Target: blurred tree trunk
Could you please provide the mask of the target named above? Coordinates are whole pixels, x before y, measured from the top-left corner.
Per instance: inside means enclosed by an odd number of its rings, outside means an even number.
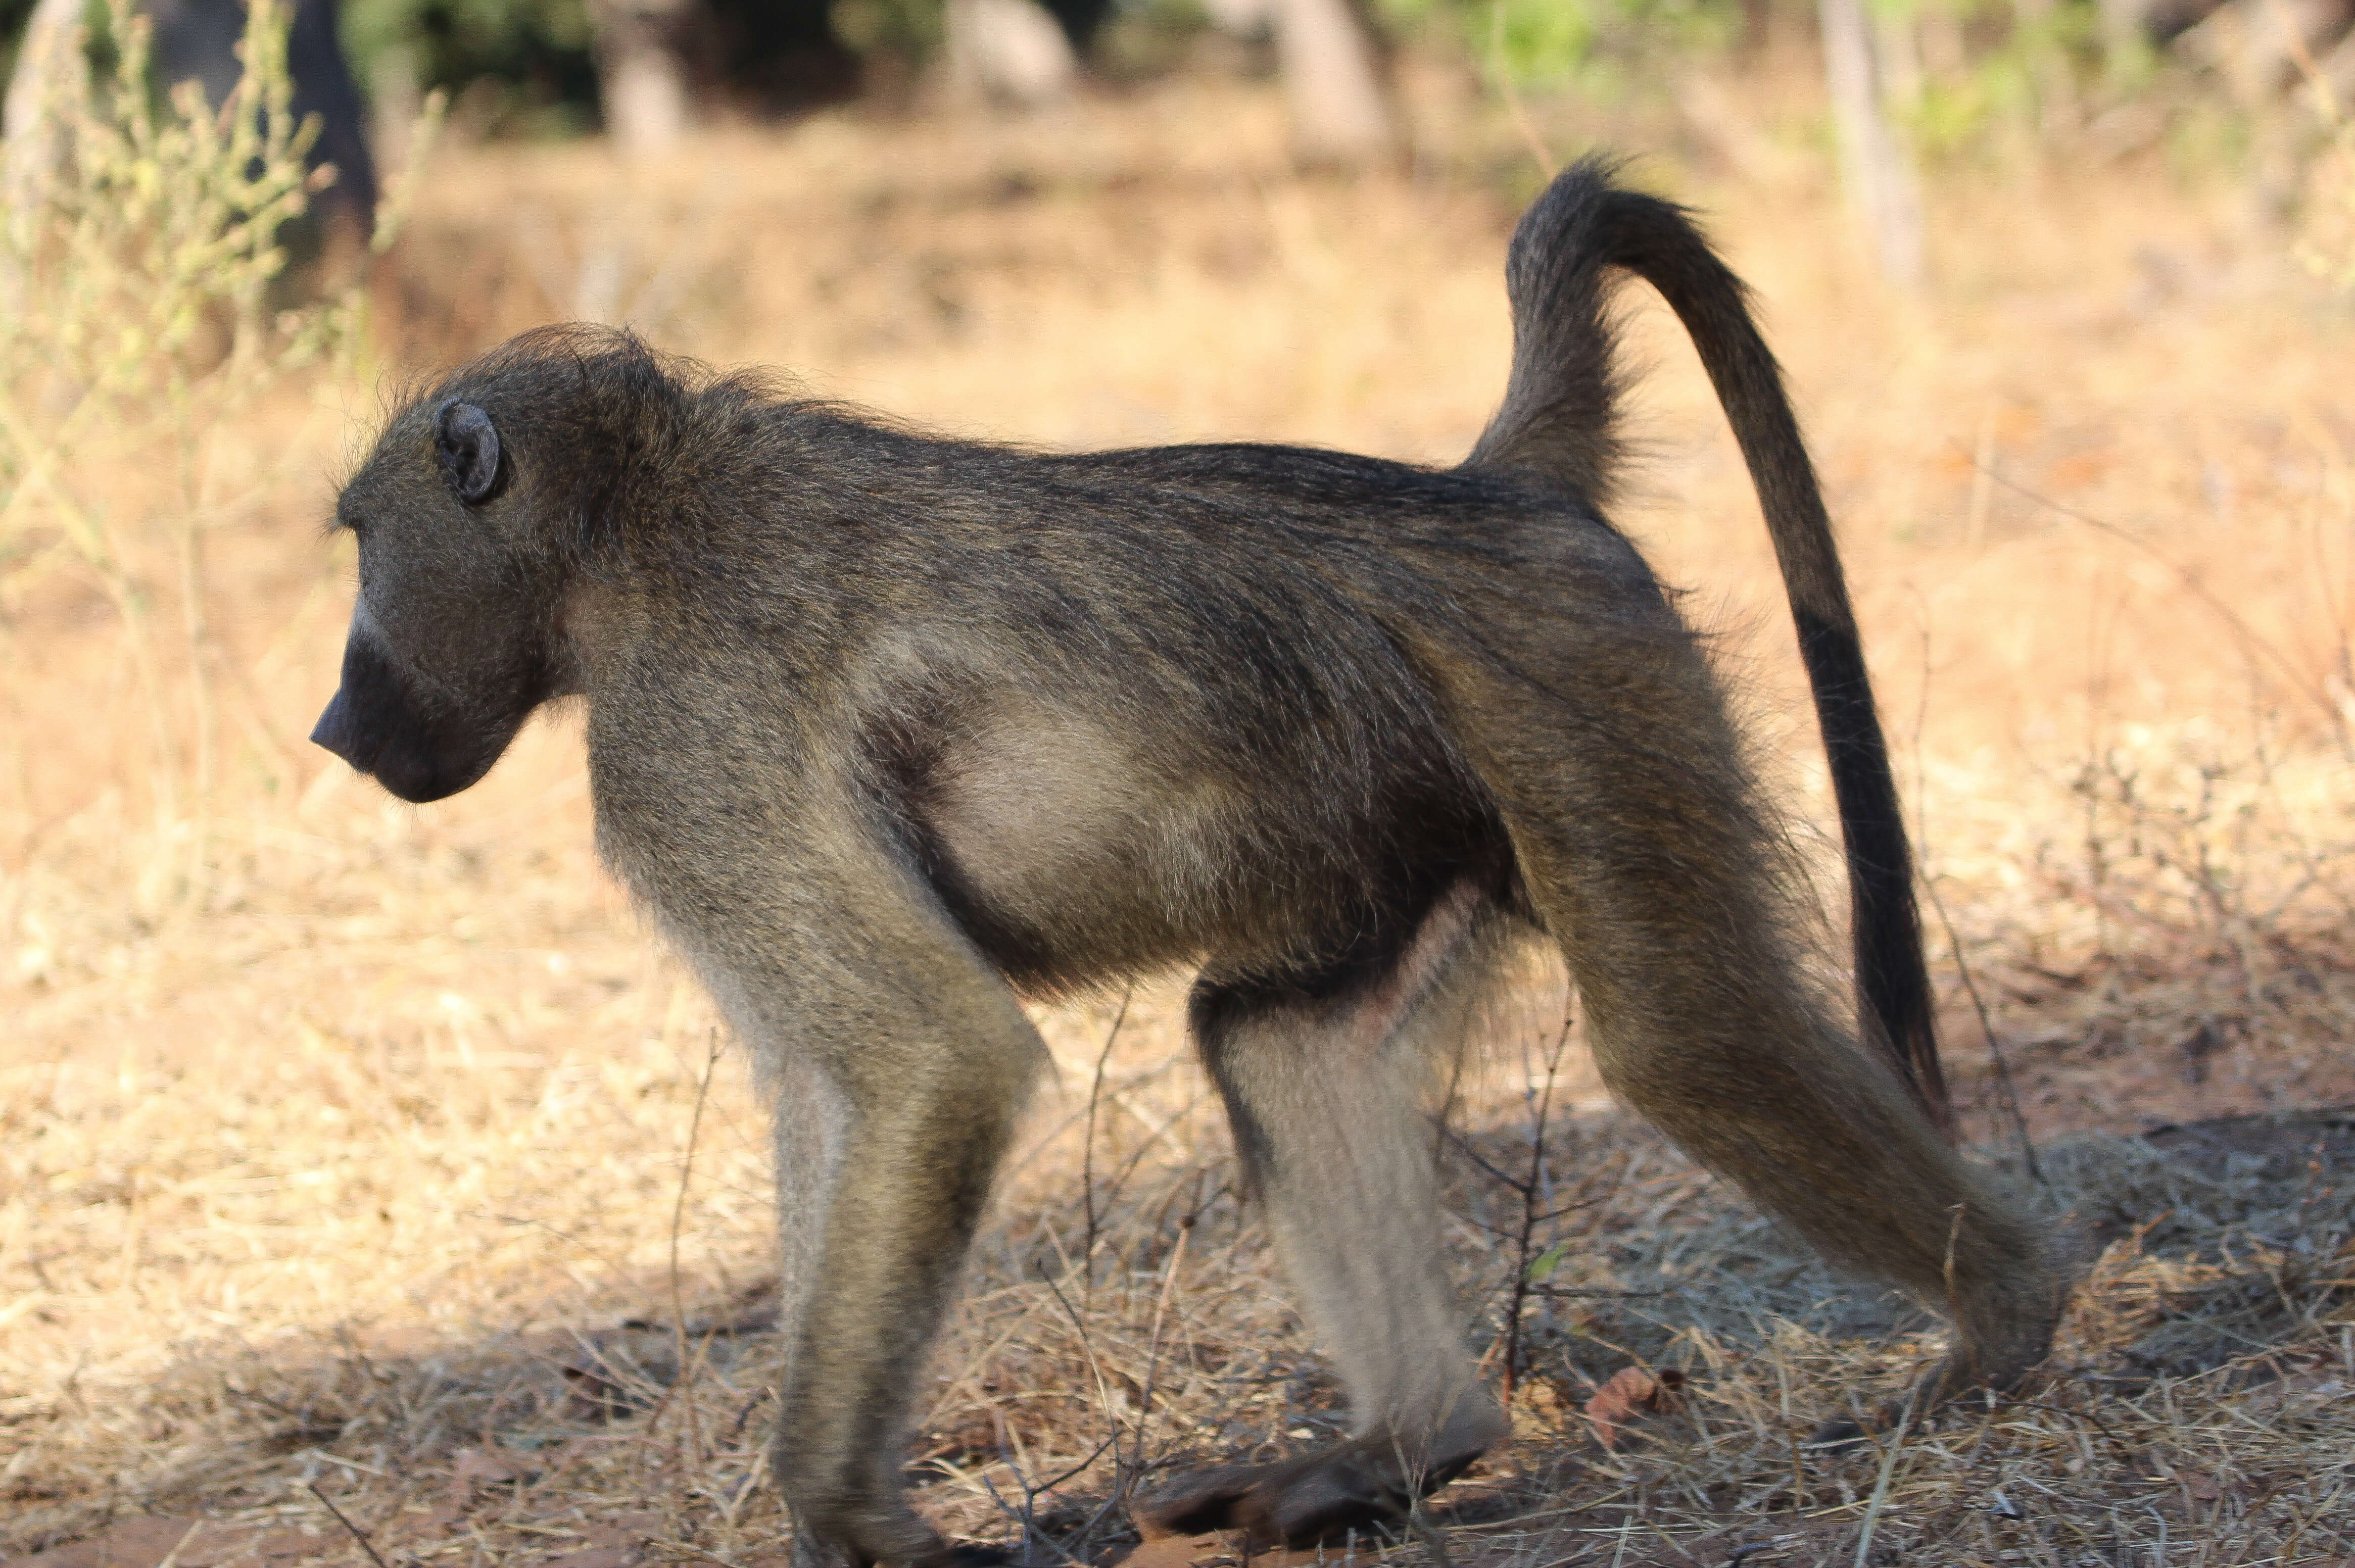
[[[0,196],[10,221],[30,211],[64,155],[63,132],[51,109],[71,74],[86,69],[75,34],[82,16],[82,0],[38,0],[27,21],[0,112]]]
[[[1884,279],[1904,289],[1918,287],[1924,273],[1923,219],[1918,185],[1909,157],[1886,118],[1870,26],[1861,0],[1818,0],[1828,82],[1848,198],[1869,233],[1876,262]]]
[[[2056,27],[2060,9],[2054,0],[2013,0],[2015,37],[2025,39],[2031,77],[2036,88],[2038,132],[2045,139],[2075,127],[2080,118],[2071,67]]]
[[[2152,8],[2147,0],[2094,0],[2105,57],[2114,64],[2132,59],[2137,52],[2149,48],[2149,36],[2146,19]]]
[[[1205,8],[1214,27],[1239,37],[1271,30],[1275,39],[1295,152],[1305,162],[1322,164],[1375,161],[1393,156],[1403,144],[1379,35],[1359,0],[1206,0]],[[949,0],[945,17],[951,75],[966,89],[1002,101],[1036,104],[1065,96],[1076,80],[1079,63],[1067,29],[1034,0]]]
[[[1933,0],[1922,9],[1918,33],[1919,51],[1924,74],[1928,78],[1950,81],[1962,76],[1969,68],[1967,42],[1957,0]]]
[[[1068,97],[1078,78],[1078,58],[1063,25],[1035,0],[948,0],[944,17],[945,43],[950,76],[962,91],[998,101],[1037,107]]]
[[[1869,9],[1877,85],[1882,105],[1908,112],[1918,107],[1923,95],[1924,67],[1918,18],[1912,9]]]
[[[590,6],[602,107],[608,133],[626,156],[657,155],[676,145],[689,125],[693,107],[688,58],[690,38],[703,18],[700,0],[592,0]]]
[[[1364,10],[1352,0],[1270,0],[1295,149],[1305,161],[1347,163],[1379,160],[1395,155],[1403,143],[1398,119],[1390,95],[1380,39]]]

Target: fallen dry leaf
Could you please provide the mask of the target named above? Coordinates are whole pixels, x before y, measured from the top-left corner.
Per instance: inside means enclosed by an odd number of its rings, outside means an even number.
[[[1677,1391],[1684,1385],[1684,1373],[1669,1368],[1656,1374],[1632,1365],[1614,1373],[1584,1403],[1583,1413],[1594,1427],[1598,1439],[1606,1449],[1616,1448],[1623,1428],[1646,1415],[1664,1413],[1674,1406]]]
[[[2176,1471],[2177,1479],[2189,1498],[2196,1503],[2211,1504],[2223,1499],[2239,1499],[2246,1495],[2246,1488],[2236,1481],[2222,1479],[2208,1472],[2187,1467],[2179,1467]]]

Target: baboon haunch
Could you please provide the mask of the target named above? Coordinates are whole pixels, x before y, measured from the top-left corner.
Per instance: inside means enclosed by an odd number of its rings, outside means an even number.
[[[777,1472],[805,1554],[913,1567],[953,1552],[905,1502],[898,1480],[909,1395],[1043,1049],[1017,999],[1195,965],[1192,1028],[1308,1317],[1355,1400],[1355,1436],[1282,1465],[1197,1476],[1142,1505],[1149,1520],[1301,1541],[1398,1509],[1504,1438],[1504,1414],[1478,1381],[1444,1275],[1422,1086],[1451,1009],[1502,940],[1535,932],[1567,957],[1600,1066],[1616,1093],[1835,1258],[1947,1309],[1957,1342],[1924,1396],[2016,1380],[2046,1350],[2060,1291],[2041,1231],[1965,1168],[1923,1107],[1941,1104],[1906,844],[1837,556],[1797,429],[1737,283],[1675,207],[1621,190],[1591,165],[1561,177],[1520,223],[1508,261],[1517,353],[1506,403],[1464,466],[1444,472],[1315,450],[1235,443],[1056,456],[926,437],[738,375],[711,376],[608,330],[547,329],[503,347],[399,412],[337,507],[358,542],[361,589],[339,690],[315,737],[408,799],[435,799],[480,778],[537,704],[581,695],[602,853],[697,965],[776,1091],[787,1350]],[[1813,677],[1850,857],[1860,1029],[1802,976],[1797,901],[1710,670],[1643,560],[1602,516],[1614,453],[1606,290],[1614,268],[1653,282],[1692,331],[1757,481]]]

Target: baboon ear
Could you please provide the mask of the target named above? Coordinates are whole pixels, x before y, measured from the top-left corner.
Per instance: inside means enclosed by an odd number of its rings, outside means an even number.
[[[477,406],[454,401],[442,406],[436,419],[437,445],[445,474],[460,498],[469,506],[478,506],[496,493],[501,473],[501,444],[490,415]]]

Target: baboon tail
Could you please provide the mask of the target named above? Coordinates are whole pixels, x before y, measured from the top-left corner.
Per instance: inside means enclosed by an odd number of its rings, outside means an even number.
[[[1507,276],[1515,325],[1515,353],[1507,397],[1465,465],[1513,471],[1573,490],[1595,506],[1606,499],[1616,458],[1612,341],[1604,315],[1614,268],[1646,280],[1669,303],[1693,339],[1753,479],[1787,592],[1827,751],[1848,856],[1859,1025],[1886,1047],[1932,1119],[1951,1137],[1955,1123],[1941,1070],[1908,840],[1845,580],[1823,500],[1776,363],[1749,313],[1746,290],[1678,205],[1614,187],[1611,163],[1589,158],[1562,173],[1523,217],[1511,240]]]

